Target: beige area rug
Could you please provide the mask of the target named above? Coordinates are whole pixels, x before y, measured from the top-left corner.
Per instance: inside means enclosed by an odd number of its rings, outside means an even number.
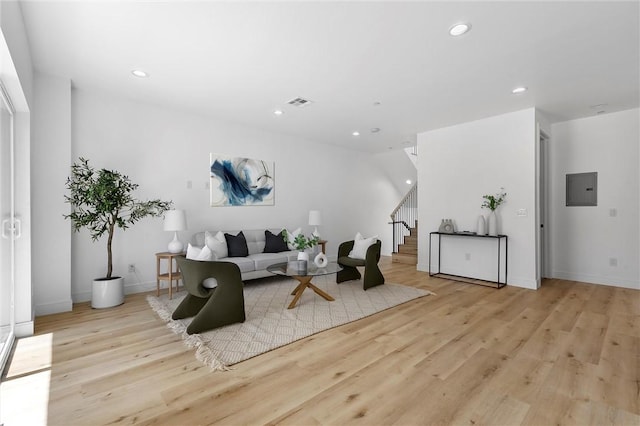
[[[395,284],[386,284],[363,291],[361,280],[335,284],[335,275],[315,277],[312,283],[337,299],[331,303],[309,289],[305,291],[294,309],[286,309],[293,297],[291,293],[298,283],[292,278],[277,277],[250,281],[244,286],[246,321],[194,335],[186,335],[186,328],[192,319],[172,320],[170,315],[186,295],[183,291],[170,300],[167,295],[147,297],[149,304],[170,329],[182,336],[186,345],[196,349],[196,357],[213,370],[226,370],[229,366],[325,330],[363,318],[417,298],[433,294],[426,290]]]

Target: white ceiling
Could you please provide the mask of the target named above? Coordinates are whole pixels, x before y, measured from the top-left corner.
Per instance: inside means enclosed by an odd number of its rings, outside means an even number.
[[[555,122],[594,115],[600,110],[612,112],[639,106],[640,47],[639,2],[538,2],[330,2],[90,1],[20,0],[35,70],[72,79],[75,88],[97,90],[136,100],[178,108],[261,129],[290,134],[318,142],[338,144],[372,152],[401,148],[414,142],[418,132],[535,106]],[[459,20],[472,23],[472,31],[457,39],[448,35],[448,28]],[[315,103],[300,109],[285,104],[299,95]],[[130,70],[141,67],[151,75],[147,80],[131,76]],[[522,84],[530,89],[525,94],[513,95],[511,89]],[[277,108],[286,112],[278,117],[272,113]],[[376,134],[369,132],[374,127],[382,129]],[[350,135],[358,129],[360,137]]]

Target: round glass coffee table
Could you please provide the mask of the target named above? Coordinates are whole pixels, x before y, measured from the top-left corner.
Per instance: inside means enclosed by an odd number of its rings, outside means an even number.
[[[328,263],[325,267],[319,268],[312,262],[306,262],[306,267],[299,261],[290,261],[290,262],[274,264],[267,267],[267,271],[279,275],[291,277],[295,279],[299,282],[298,286],[291,293],[294,297],[287,309],[293,309],[306,288],[310,288],[318,295],[329,301],[336,300],[331,296],[311,283],[312,277],[337,273],[344,268],[333,262]]]

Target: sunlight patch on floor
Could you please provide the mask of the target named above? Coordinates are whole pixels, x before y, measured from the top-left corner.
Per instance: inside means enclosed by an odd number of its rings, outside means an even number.
[[[20,425],[47,425],[52,356],[52,342],[53,336],[50,332],[46,334],[18,339],[6,373],[0,385],[0,423],[5,426]]]
[[[36,373],[27,375],[11,380],[4,381],[0,385],[0,405],[3,409],[0,413],[0,422],[6,426],[14,426],[25,425],[34,426],[47,424],[50,378],[51,374],[50,369]]]

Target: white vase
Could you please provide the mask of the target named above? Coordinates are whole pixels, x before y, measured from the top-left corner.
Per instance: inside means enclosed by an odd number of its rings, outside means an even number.
[[[488,225],[489,232],[488,235],[492,236],[496,236],[498,235],[497,228],[497,217],[494,210],[489,213],[488,220],[489,227]]]
[[[297,258],[297,260],[303,260],[308,261],[309,259],[309,255],[307,252],[303,251],[299,251]]]
[[[326,256],[323,252],[320,252],[314,259],[314,261],[315,265],[319,268],[323,268],[327,266],[328,262],[328,260]]]
[[[477,235],[484,235],[486,234],[485,221],[483,216],[481,214],[478,218],[477,223]]]

